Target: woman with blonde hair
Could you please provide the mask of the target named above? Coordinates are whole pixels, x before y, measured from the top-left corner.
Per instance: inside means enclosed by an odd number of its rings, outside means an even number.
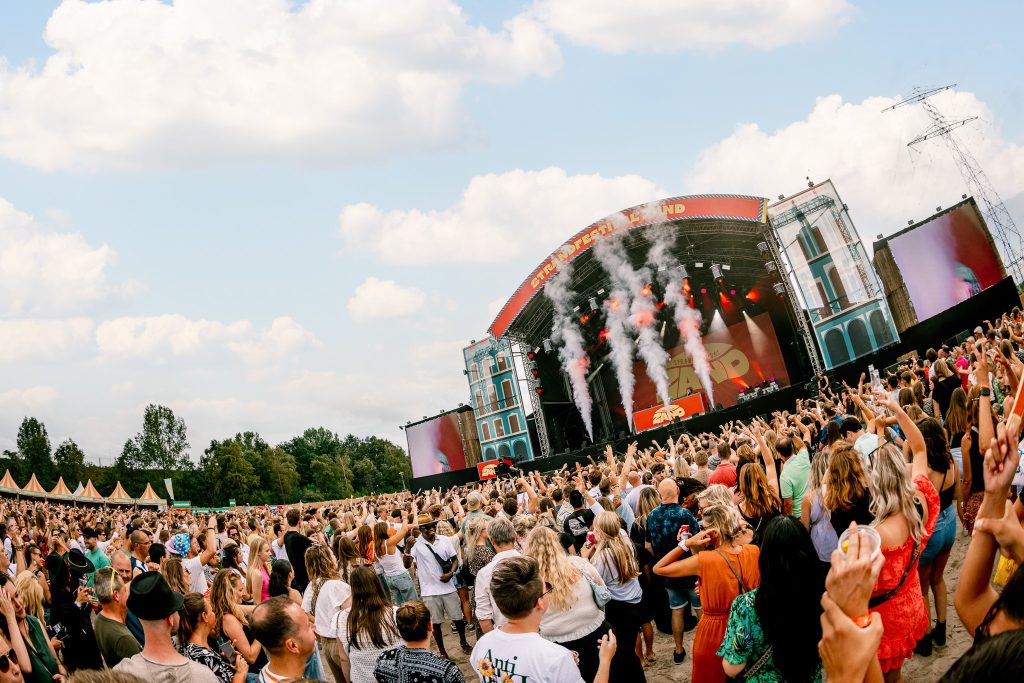
[[[351,606],[352,591],[348,583],[342,580],[338,574],[338,566],[333,554],[326,546],[314,545],[307,549],[304,556],[309,582],[303,594],[302,608],[312,618],[316,639],[322,653],[336,681],[344,681],[344,672],[338,649],[336,618],[341,611]]]
[[[617,649],[611,665],[611,674],[627,676],[627,680],[645,680],[644,671],[635,649],[629,645],[635,643],[643,623],[650,621],[653,616],[642,614],[641,607],[643,593],[638,579],[640,572],[634,548],[628,537],[621,527],[620,519],[615,512],[606,511],[597,515],[593,524],[595,543],[589,557],[591,563],[600,575],[611,596],[605,607],[606,617],[622,647]]]
[[[597,570],[582,558],[568,556],[555,532],[547,527],[535,527],[527,536],[522,553],[537,560],[543,580],[551,587],[546,594],[547,609],[541,620],[539,635],[578,654],[580,673],[584,681],[593,680],[599,666],[598,645],[602,637],[610,630],[605,622],[605,615],[594,594],[607,590]]]
[[[172,557],[165,560],[160,568],[160,572],[170,587],[172,591],[184,595],[190,592],[190,587],[191,578],[188,571],[184,566],[181,559]]]
[[[246,581],[253,605],[257,605],[269,598],[270,563],[272,554],[272,549],[269,543],[261,536],[256,536],[249,546],[249,560]]]
[[[964,435],[970,428],[968,421],[968,405],[967,394],[959,387],[951,396],[950,403],[944,417],[944,427],[948,436],[951,455],[957,466],[958,471],[962,474],[963,470],[962,449],[962,443]]]
[[[900,681],[903,661],[911,656],[916,645],[926,632],[928,620],[917,569],[920,556],[935,527],[939,511],[939,494],[928,476],[926,443],[919,428],[887,393],[879,391],[875,397],[876,404],[889,410],[896,418],[913,456],[909,471],[901,449],[889,443],[883,443],[885,436],[884,420],[876,420],[881,444],[875,455],[869,480],[870,510],[875,519],[873,526],[881,538],[881,548],[884,564],[873,591],[870,608],[882,617],[884,630],[877,656],[886,681]]]
[[[698,509],[702,512],[707,508],[720,505],[730,507],[735,507],[735,501],[732,493],[727,487],[722,484],[712,484],[697,495]]]
[[[42,586],[36,576],[30,571],[21,571],[14,582],[17,594],[24,606],[26,613],[36,617],[41,624],[46,624],[44,608],[44,595]]]
[[[247,631],[247,613],[253,611],[251,605],[247,608],[241,604],[244,593],[244,582],[237,571],[230,569],[223,569],[217,573],[210,591],[210,602],[216,617],[214,633],[232,643],[235,650],[254,670],[262,651],[262,645],[257,641],[250,641]]]
[[[699,576],[701,589],[702,616],[699,622],[692,647],[693,657],[692,681],[696,683],[724,683],[725,677],[722,660],[717,652],[725,637],[730,608],[736,597],[760,585],[759,547],[744,542],[749,528],[736,508],[731,505],[712,505],[703,511],[703,530],[690,538],[680,540],[679,546],[666,554],[654,567],[655,574],[668,577]],[[688,550],[695,552],[689,557],[679,559]]]

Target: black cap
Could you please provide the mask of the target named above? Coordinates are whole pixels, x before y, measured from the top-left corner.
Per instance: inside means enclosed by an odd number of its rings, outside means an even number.
[[[133,579],[130,585],[130,593],[127,603],[128,609],[141,620],[157,621],[166,618],[181,608],[183,603],[183,596],[173,591],[159,572],[146,572]]]

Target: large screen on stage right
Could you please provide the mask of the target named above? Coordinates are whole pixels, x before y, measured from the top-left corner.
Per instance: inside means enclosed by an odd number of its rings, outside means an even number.
[[[418,477],[432,475],[465,468],[467,464],[465,448],[461,431],[458,411],[453,411],[437,417],[405,428],[413,476]]]
[[[918,320],[924,320],[942,312],[1002,280],[1005,276],[1001,260],[974,203],[968,202],[957,208],[934,218],[889,239],[888,244],[905,283]]]

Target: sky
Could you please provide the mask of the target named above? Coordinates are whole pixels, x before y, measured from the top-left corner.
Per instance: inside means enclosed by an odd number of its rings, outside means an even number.
[[[213,440],[254,429],[274,444],[315,426],[406,443],[398,425],[469,402],[460,349],[483,336],[497,310],[538,263],[577,230],[614,211],[654,199],[683,194],[730,193],[775,197],[831,177],[866,243],[959,200],[965,185],[942,140],[907,148],[930,124],[920,105],[881,112],[918,86],[958,85],[932,100],[948,118],[979,117],[958,132],[1018,221],[1024,224],[1024,66],[1016,33],[1024,17],[1019,3],[863,2],[856,0],[532,0],[307,0],[35,0],[0,2],[0,448],[13,448],[19,422],[28,414],[44,421],[54,444],[73,437],[92,462],[109,464],[140,426],[147,403],[167,404],[187,422],[194,459]]]

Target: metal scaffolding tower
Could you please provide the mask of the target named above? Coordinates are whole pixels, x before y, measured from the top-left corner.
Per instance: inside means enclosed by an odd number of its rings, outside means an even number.
[[[923,133],[907,144],[911,147],[937,137],[943,138],[950,150],[970,193],[980,202],[984,217],[1003,249],[1007,271],[1019,286],[1024,283],[1024,241],[1004,203],[975,157],[965,145],[952,132],[978,118],[975,116],[957,120],[948,120],[929,98],[934,95],[955,88],[955,84],[930,89],[914,88],[911,96],[883,110],[890,111],[907,105],[919,103],[931,119],[932,125]]]

